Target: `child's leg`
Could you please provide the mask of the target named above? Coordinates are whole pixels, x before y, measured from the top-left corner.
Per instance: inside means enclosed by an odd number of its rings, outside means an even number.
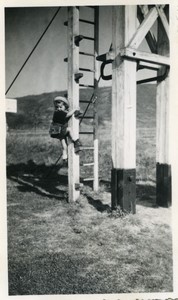
[[[62,153],[63,160],[66,160],[68,156],[67,153],[67,147],[66,140],[64,139],[62,139],[61,142],[63,150],[63,155]]]
[[[77,135],[73,132],[72,131],[70,127],[68,127],[67,130],[69,136],[73,143],[74,143],[75,153],[79,153],[77,152],[81,151],[81,147],[82,145],[80,141],[77,137]]]
[[[73,143],[76,139],[77,141],[77,135],[74,133],[72,131],[70,127],[67,127],[67,132],[69,136],[69,137],[72,141]]]

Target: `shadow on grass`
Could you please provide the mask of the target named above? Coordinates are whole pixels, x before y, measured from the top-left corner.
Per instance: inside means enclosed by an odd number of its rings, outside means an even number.
[[[147,184],[148,183],[142,184],[136,184],[136,204],[143,205],[141,206],[156,208],[158,207],[156,203],[156,185],[154,181],[151,185]],[[100,180],[100,182],[104,188],[104,191],[111,193],[111,182],[109,181],[104,180]]]
[[[85,195],[88,201],[88,203],[98,210],[100,212],[108,211],[108,213],[111,209],[109,205],[105,204],[102,203],[102,201],[97,199],[97,200],[94,199],[90,196],[86,194]]]
[[[156,203],[156,185],[155,185],[137,184],[136,189],[137,201],[136,203],[143,206],[156,208],[158,207]]]
[[[156,208],[158,207],[156,203],[156,184],[154,183],[150,185],[146,183],[144,184],[138,184],[137,182],[136,187],[136,204],[143,205],[141,206]],[[111,193],[111,182],[109,181],[104,180],[100,180],[100,185],[101,183],[103,187],[105,192]],[[99,210],[97,207],[96,200],[94,200],[88,199],[88,202],[94,206]],[[100,204],[98,204],[98,207],[100,207]],[[102,212],[102,209],[101,210]]]
[[[67,169],[65,175],[59,174],[58,173],[60,169],[63,169],[60,164],[51,166],[47,166],[44,164],[40,165],[36,164],[31,160],[26,163],[14,164],[7,166],[7,178],[14,181],[14,182],[18,183],[18,190],[25,193],[28,192],[33,192],[42,196],[50,198],[63,199],[67,197],[67,188],[68,182]],[[137,204],[142,205],[148,207],[157,207],[156,202],[156,185],[138,184],[136,186]],[[101,200],[95,200],[90,196],[86,194],[89,204],[93,205],[97,210],[101,212],[109,210],[109,205],[103,204]],[[111,192],[111,182],[102,180],[100,182],[104,188],[104,191]]]
[[[17,187],[19,191],[26,193],[27,192],[33,192],[42,196],[50,198],[63,199],[66,197],[66,188],[68,183],[68,179],[67,175],[63,175],[57,174],[61,167],[60,165],[48,166],[44,164],[40,165],[35,164],[33,161],[30,160],[26,163],[28,164],[22,163],[16,165],[14,164],[7,166],[7,178],[19,184]]]

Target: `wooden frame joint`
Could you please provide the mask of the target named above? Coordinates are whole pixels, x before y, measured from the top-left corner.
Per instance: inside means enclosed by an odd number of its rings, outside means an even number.
[[[136,49],[127,47],[122,49],[121,48],[120,54],[121,56],[126,58],[128,59],[142,61],[149,62],[153,64],[159,65],[170,66],[170,61],[169,57],[164,56],[152,53],[148,53],[143,51],[139,51]]]

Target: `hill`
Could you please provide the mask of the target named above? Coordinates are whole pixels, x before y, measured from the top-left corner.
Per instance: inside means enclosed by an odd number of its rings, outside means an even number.
[[[17,104],[18,110],[17,114],[7,113],[7,122],[9,129],[45,129],[49,128],[49,125],[52,117],[53,111],[53,100],[56,95],[64,95],[67,91],[62,91],[58,92],[57,91],[50,93],[45,93],[38,95],[31,95],[23,97],[17,98]],[[137,127],[155,127],[156,105],[156,86],[152,84],[146,84],[144,85],[139,85],[137,88]],[[111,87],[103,87],[98,89],[97,98],[98,108],[99,122],[101,125],[104,120],[110,121],[111,117]],[[80,89],[80,99],[85,100],[89,100],[92,92],[91,89]],[[81,110],[84,111],[87,104],[81,104]]]

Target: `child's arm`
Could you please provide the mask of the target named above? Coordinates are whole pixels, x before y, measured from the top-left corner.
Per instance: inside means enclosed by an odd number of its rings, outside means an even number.
[[[80,108],[76,109],[74,109],[68,112],[66,116],[67,120],[68,119],[74,114],[75,114],[75,117],[78,118],[78,116],[82,114],[80,111]]]
[[[66,118],[70,118],[75,112],[76,109],[72,109],[74,110],[71,110],[67,113]]]

